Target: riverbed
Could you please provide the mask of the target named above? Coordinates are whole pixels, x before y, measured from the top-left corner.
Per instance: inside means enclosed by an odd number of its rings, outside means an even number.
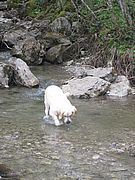
[[[31,67],[32,72],[40,79],[40,87],[31,89],[22,87],[13,87],[9,89],[1,89],[0,92],[0,163],[5,164],[21,175],[21,179],[26,180],[97,180],[103,179],[106,180],[116,179],[125,180],[131,180],[135,179],[135,154],[134,150],[135,128],[135,97],[117,98],[111,98],[103,97],[85,100],[81,99],[70,99],[73,104],[77,107],[77,113],[73,120],[72,124],[59,127],[55,127],[53,123],[43,119],[44,115],[43,90],[50,84],[60,85],[69,78],[72,76],[61,66],[58,66],[46,64],[47,65]]]

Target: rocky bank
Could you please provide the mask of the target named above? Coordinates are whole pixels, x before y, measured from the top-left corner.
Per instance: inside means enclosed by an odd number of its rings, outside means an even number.
[[[64,17],[60,17],[51,22],[46,19],[34,19],[28,18],[22,19],[20,14],[16,10],[12,9],[8,11],[7,1],[1,1],[0,16],[0,43],[1,51],[10,51],[11,58],[8,61],[4,62],[0,58],[0,88],[8,88],[9,86],[16,85],[30,87],[34,87],[40,84],[39,80],[34,76],[30,70],[29,65],[45,65],[44,62],[48,62],[54,64],[61,64],[66,65],[66,69],[72,74],[73,78],[64,84],[62,88],[64,92],[70,92],[71,95],[80,98],[89,98],[98,96],[103,95],[123,97],[133,93],[135,91],[130,87],[130,83],[127,77],[123,76],[117,76],[112,65],[112,55],[108,61],[111,64],[106,64],[107,67],[102,67],[96,68],[91,66],[90,61],[92,60],[93,56],[86,57],[86,45],[89,49],[88,44],[90,39],[82,37],[77,39],[75,41],[71,40],[71,36],[73,31],[77,30],[77,24],[75,27],[75,22],[70,22]],[[76,58],[78,55],[79,63],[77,63]],[[84,58],[79,60],[79,56]]]

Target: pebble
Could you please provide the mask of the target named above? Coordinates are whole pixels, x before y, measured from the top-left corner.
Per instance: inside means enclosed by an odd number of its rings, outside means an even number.
[[[100,155],[96,154],[97,155],[93,155],[92,159],[94,160],[98,160],[100,157]]]

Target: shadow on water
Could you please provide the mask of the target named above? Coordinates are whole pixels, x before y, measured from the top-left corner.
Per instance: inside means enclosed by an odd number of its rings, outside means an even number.
[[[56,127],[52,124],[46,123],[43,119],[44,114],[43,93],[44,88],[51,84],[61,85],[61,84],[70,77],[61,66],[57,66],[45,65],[47,66],[30,67],[36,76],[40,79],[41,85],[38,89],[32,89],[15,87],[8,90],[0,90],[0,164],[6,164],[24,177],[21,179],[32,180],[57,180],[62,179],[87,180],[92,179],[96,180],[101,179],[135,179],[135,159],[128,152],[128,146],[134,144],[135,132],[135,115],[134,111],[135,107],[135,98],[131,97],[123,99],[114,99],[102,98],[86,100],[71,99],[72,103],[77,107],[78,111],[76,116],[70,126],[66,126]]]

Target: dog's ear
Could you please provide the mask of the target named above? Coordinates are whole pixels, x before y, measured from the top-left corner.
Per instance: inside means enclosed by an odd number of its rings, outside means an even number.
[[[74,116],[76,114],[77,110],[75,106],[73,106],[73,110],[72,115]]]

